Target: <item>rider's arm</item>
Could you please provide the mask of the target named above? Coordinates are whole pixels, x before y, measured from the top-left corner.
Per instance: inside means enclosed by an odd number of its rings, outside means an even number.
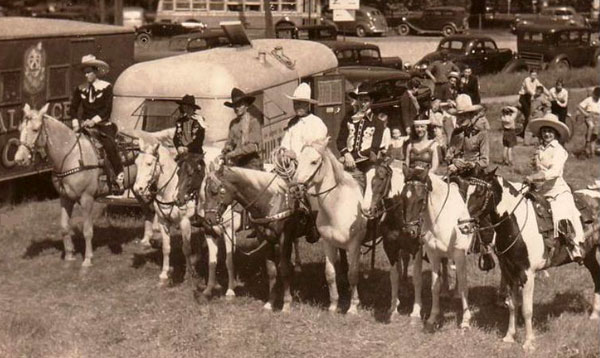
[[[181,122],[178,121],[176,124],[174,138],[173,136],[173,141],[175,148],[178,148],[183,146],[183,144],[181,141],[181,132],[183,127],[182,126]]]
[[[431,165],[430,172],[435,173],[439,165],[439,159],[438,154],[439,150],[438,148],[438,144],[434,141],[431,147],[432,155]]]
[[[348,153],[347,143],[348,133],[349,135],[348,128],[348,121],[344,119],[341,123],[341,124],[336,142],[337,148],[342,156],[343,155],[347,153]]]
[[[552,149],[548,148],[552,151],[551,159],[549,163],[543,163],[545,164],[540,171],[543,175],[544,180],[550,180],[555,179],[562,176],[563,169],[568,157],[567,151],[562,148],[558,142],[554,142]]]
[[[80,105],[81,101],[81,97],[79,89],[79,87],[75,87],[71,97],[71,102],[69,110],[69,115],[72,120],[72,127],[74,128],[79,126],[78,117],[78,112]]]
[[[488,130],[484,130],[480,133],[479,158],[475,163],[481,168],[487,168],[489,164],[489,151],[490,153],[489,144],[489,134]]]
[[[587,110],[586,111],[587,104],[589,101],[591,97],[588,97],[581,101],[578,106],[578,111],[579,109],[580,113],[587,117],[589,114]]]
[[[405,162],[407,167],[410,168],[410,154],[412,147],[412,143],[409,142],[409,143],[406,148],[405,157]]]

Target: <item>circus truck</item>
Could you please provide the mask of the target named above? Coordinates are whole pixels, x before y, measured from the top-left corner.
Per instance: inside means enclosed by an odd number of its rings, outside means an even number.
[[[42,157],[33,167],[20,167],[15,164],[14,158],[19,142],[19,127],[23,113],[22,108],[27,103],[34,108],[40,108],[46,103],[50,103],[48,114],[70,125],[69,114],[70,98],[73,88],[86,80],[78,66],[83,55],[92,54],[106,61],[112,68],[105,79],[113,83],[121,72],[133,63],[135,37],[133,30],[122,27],[65,20],[34,18],[8,17],[0,17],[0,203],[6,202],[24,191],[52,190],[49,178],[50,166]]]
[[[338,60],[329,48],[317,42],[287,39],[259,39],[250,41],[239,23],[231,22],[222,25],[231,43],[231,47],[223,47],[135,64],[124,71],[117,80],[114,87],[114,96],[111,120],[117,124],[122,132],[135,137],[142,137],[148,132],[161,136],[160,132],[172,137],[176,120],[179,114],[177,101],[187,94],[194,96],[207,125],[204,146],[222,147],[228,135],[229,124],[235,116],[232,109],[223,105],[231,99],[231,91],[235,87],[257,98],[248,112],[262,123],[262,157],[269,163],[271,152],[278,147],[288,120],[295,115],[292,102],[289,98],[300,82],[308,82],[312,88],[312,97],[318,101],[312,111],[324,120],[334,139],[345,110],[345,78],[337,73]],[[113,204],[125,203],[134,199],[130,197],[109,197]]]

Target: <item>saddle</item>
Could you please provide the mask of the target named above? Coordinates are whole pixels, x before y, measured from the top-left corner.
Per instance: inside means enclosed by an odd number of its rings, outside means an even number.
[[[99,186],[98,190],[99,196],[105,195],[112,192],[111,188],[116,187],[115,178],[116,180],[116,174],[110,162],[107,158],[106,152],[101,142],[97,137],[100,136],[107,136],[103,133],[92,129],[85,129],[81,131],[90,141],[93,145],[98,159],[98,165],[103,171],[99,177]],[[116,133],[114,140],[124,168],[125,167],[135,164],[135,159],[139,151],[139,146],[134,140],[134,138],[122,133]],[[80,163],[81,166],[85,166],[85,163]]]

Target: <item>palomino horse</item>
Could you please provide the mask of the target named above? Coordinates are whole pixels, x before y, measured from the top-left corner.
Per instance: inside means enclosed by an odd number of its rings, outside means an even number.
[[[223,166],[218,173],[211,173],[207,178],[206,182],[207,188],[206,192],[205,211],[209,231],[230,225],[225,220],[224,213],[236,201],[248,211],[250,221],[256,229],[258,239],[263,240],[257,251],[263,247],[267,247],[266,266],[269,282],[269,301],[264,305],[265,309],[272,310],[276,299],[275,287],[278,271],[282,280],[284,294],[282,312],[289,312],[292,300],[291,291],[291,282],[293,270],[291,260],[292,246],[296,238],[303,234],[301,225],[298,225],[299,214],[295,209],[294,199],[289,196],[287,183],[276,174],[244,168]],[[232,283],[232,277],[230,277],[230,287]],[[226,241],[234,238],[225,238]]]
[[[134,187],[134,191],[146,200],[152,200],[155,211],[158,217],[159,226],[162,239],[163,262],[161,272],[159,276],[160,284],[166,283],[169,277],[171,242],[170,237],[172,229],[175,224],[179,225],[182,237],[182,247],[186,260],[186,276],[196,277],[195,265],[196,259],[192,254],[191,245],[191,230],[190,217],[194,215],[196,209],[193,200],[180,207],[176,202],[180,181],[177,173],[178,167],[172,153],[165,147],[159,144],[149,144],[140,138],[140,152],[135,160],[138,171]],[[204,148],[206,161],[214,160],[220,153],[218,148]],[[151,189],[156,185],[156,193]]]
[[[337,259],[337,249],[344,249],[348,254],[349,268],[348,277],[351,293],[351,303],[348,313],[355,314],[359,303],[358,291],[360,248],[366,233],[367,219],[362,212],[362,204],[363,196],[357,182],[343,167],[327,147],[328,138],[304,146],[298,158],[298,165],[295,176],[295,182],[307,189],[308,195],[315,197],[316,205],[315,209],[319,211],[316,220],[317,228],[321,237],[324,241],[324,246],[326,258],[325,267],[325,274],[329,289],[330,302],[329,311],[337,311],[339,295],[337,289],[335,263]]]
[[[514,342],[516,331],[516,308],[521,297],[522,305],[522,313],[525,323],[525,340],[523,348],[529,350],[533,349],[534,334],[532,324],[534,284],[536,272],[554,266],[559,266],[572,262],[562,246],[554,259],[545,254],[544,240],[538,229],[538,224],[532,201],[526,198],[515,185],[496,175],[495,170],[477,179],[471,179],[467,199],[469,210],[472,214],[475,231],[491,227],[496,231],[495,248],[503,277],[510,287],[509,310],[509,322],[507,332],[503,340],[507,342]],[[599,244],[598,225],[598,206],[589,195],[585,200],[591,202],[595,210],[594,223],[585,228],[586,235],[584,264],[591,274],[595,288],[593,308],[589,319],[599,320],[600,316],[600,266],[595,255]]]
[[[93,252],[92,245],[93,232],[92,211],[95,198],[102,195],[98,177],[104,172],[100,165],[94,146],[88,138],[75,132],[61,122],[47,115],[48,103],[39,111],[31,109],[27,103],[24,107],[24,116],[20,128],[20,145],[15,156],[15,161],[20,165],[30,165],[35,152],[40,149],[44,149],[53,167],[53,183],[60,196],[61,210],[61,227],[66,261],[75,261],[70,220],[75,203],[79,203],[83,212],[83,233],[85,240],[85,252],[82,267],[90,267],[92,263]],[[127,189],[132,185],[137,172],[135,166],[124,167],[125,177],[124,185]],[[145,221],[144,241],[148,241],[152,235],[152,213],[147,211]]]
[[[458,286],[458,291],[461,299],[463,314],[460,328],[466,328],[470,327],[471,314],[468,305],[468,296],[466,261],[466,254],[471,242],[471,235],[463,234],[457,226],[457,221],[468,217],[467,207],[460,194],[457,186],[445,183],[442,178],[427,171],[422,171],[420,175],[409,174],[402,192],[401,199],[404,212],[404,221],[407,234],[413,239],[420,239],[431,264],[432,285],[432,306],[430,315],[425,324],[425,330],[432,333],[436,328],[440,307],[439,301],[441,285],[439,274],[442,257],[453,259],[456,265]],[[420,275],[414,275],[420,277],[415,282],[415,300],[411,317],[415,319],[420,319],[421,304],[421,282]]]
[[[389,311],[392,318],[397,314],[399,281],[401,277],[405,281],[407,277],[410,254],[415,255],[415,262],[413,268],[413,278],[414,286],[417,287],[421,274],[421,263],[422,257],[419,240],[410,240],[404,233],[403,226],[404,215],[400,197],[404,184],[404,175],[401,169],[384,164],[376,167],[374,171],[369,171],[371,185],[366,188],[363,207],[368,216],[381,217],[378,227],[383,238],[383,246],[391,266],[390,271],[391,295],[391,303]]]

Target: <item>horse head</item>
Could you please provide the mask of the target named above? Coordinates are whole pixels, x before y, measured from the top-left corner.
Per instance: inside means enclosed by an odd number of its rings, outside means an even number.
[[[404,211],[404,230],[406,235],[412,239],[419,239],[422,231],[423,216],[427,206],[429,195],[432,189],[432,183],[427,170],[411,169],[404,167],[403,170],[406,180],[404,187],[400,196]]]
[[[209,170],[205,180],[204,189],[204,206],[205,218],[211,226],[217,225],[222,222],[222,216],[226,209],[228,207],[233,204],[235,197],[235,189],[229,184],[223,174],[230,169],[226,166],[222,166],[218,169],[211,164],[209,166]]]
[[[377,217],[385,210],[384,200],[389,196],[392,184],[393,169],[386,163],[382,163],[367,172],[367,186],[365,192],[363,204],[363,210],[366,216]]]
[[[140,147],[140,151],[135,161],[137,172],[136,178],[133,189],[139,196],[146,200],[152,197],[153,193],[152,187],[156,184],[162,171],[159,159],[159,150],[160,144],[158,143],[153,144],[147,143],[146,144],[141,138],[139,142]]]
[[[497,168],[488,172],[481,172],[478,177],[473,177],[469,179],[469,187],[467,194],[466,202],[470,218],[468,222],[459,222],[461,231],[468,233],[472,233],[476,231],[481,227],[487,228],[479,231],[479,235],[485,244],[490,244],[493,239],[493,234],[490,215],[495,212],[496,208],[502,197],[503,189],[497,178],[496,172]]]
[[[329,138],[322,140],[318,140],[308,144],[305,144],[301,150],[301,152],[298,156],[298,163],[294,177],[294,181],[299,185],[302,185],[306,187],[316,184],[321,183],[323,179],[323,172],[320,170],[323,165],[327,148],[327,143]]]
[[[46,144],[47,140],[47,134],[44,129],[44,118],[50,105],[47,103],[39,110],[32,109],[29,104],[25,104],[23,110],[24,114],[23,119],[19,127],[20,135],[20,144],[15,155],[15,161],[18,165],[27,166],[31,164],[34,154],[39,148],[43,148]]]

